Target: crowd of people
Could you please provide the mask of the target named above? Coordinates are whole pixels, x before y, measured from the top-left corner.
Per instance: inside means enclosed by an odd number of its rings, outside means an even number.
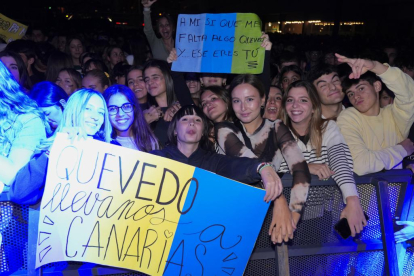
[[[276,243],[291,240],[305,207],[312,174],[323,180],[333,177],[341,192],[345,206],[340,216],[347,219],[353,237],[367,225],[356,188],[354,173],[361,175],[387,170],[413,167],[414,137],[414,59],[407,50],[384,44],[353,53],[329,43],[321,44],[324,39],[262,34],[265,57],[263,73],[259,75],[230,75],[214,73],[171,72],[171,65],[177,58],[174,42],[174,21],[169,15],[160,16],[153,28],[150,8],[157,0],[142,0],[145,25],[143,35],[126,38],[120,36],[81,34],[70,36],[34,28],[27,38],[10,42],[0,54],[0,180],[10,192],[12,200],[21,204],[33,204],[41,200],[46,178],[49,150],[58,131],[87,137],[140,151],[148,152],[212,171],[229,178],[266,188],[265,201],[273,201],[273,218],[269,231],[272,241]],[[283,194],[279,174],[288,173],[294,175],[289,203]],[[395,236],[398,243],[414,237],[414,222],[398,222],[406,227]],[[302,48],[306,38],[311,42],[306,50]]]

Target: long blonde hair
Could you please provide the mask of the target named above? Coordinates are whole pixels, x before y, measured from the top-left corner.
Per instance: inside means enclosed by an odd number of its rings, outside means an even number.
[[[53,136],[47,139],[41,146],[41,150],[47,150],[52,144],[55,138],[57,132],[61,132],[63,128],[68,127],[77,127],[84,128],[84,121],[83,116],[86,107],[90,99],[94,94],[101,98],[103,103],[105,112],[104,117],[104,121],[102,125],[94,137],[100,140],[107,142],[111,142],[111,137],[112,127],[109,120],[108,111],[106,103],[101,93],[98,92],[91,89],[82,88],[70,96],[68,101],[63,112],[62,119]]]
[[[286,92],[283,97],[282,102],[282,117],[284,122],[290,129],[296,137],[300,136],[297,132],[292,125],[290,118],[286,111],[286,101],[289,95],[289,91],[293,88],[298,88],[302,87],[307,91],[309,98],[312,104],[312,108],[313,112],[311,118],[308,128],[307,133],[310,142],[312,146],[316,151],[317,158],[321,156],[322,142],[322,137],[326,127],[327,120],[322,118],[322,110],[319,97],[314,87],[309,81],[300,80],[290,84]]]

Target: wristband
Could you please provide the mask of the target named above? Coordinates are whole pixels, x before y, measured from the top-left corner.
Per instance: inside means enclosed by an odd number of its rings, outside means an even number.
[[[151,11],[150,7],[144,7],[143,11]]]
[[[271,167],[272,165],[273,164],[266,162],[262,162],[264,163],[260,163],[257,168],[257,171],[260,175],[261,173],[261,171],[266,167]]]

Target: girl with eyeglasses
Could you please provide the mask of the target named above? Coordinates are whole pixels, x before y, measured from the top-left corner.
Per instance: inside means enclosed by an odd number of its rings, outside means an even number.
[[[108,108],[109,119],[113,128],[112,134],[112,138],[123,147],[125,147],[146,152],[158,149],[158,141],[146,122],[138,102],[133,91],[124,85],[113,85],[104,91],[104,95]]]

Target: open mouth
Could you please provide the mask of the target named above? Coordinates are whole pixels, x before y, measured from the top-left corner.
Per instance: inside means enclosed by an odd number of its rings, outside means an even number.
[[[275,107],[268,107],[267,109],[268,113],[277,113],[277,108]]]

